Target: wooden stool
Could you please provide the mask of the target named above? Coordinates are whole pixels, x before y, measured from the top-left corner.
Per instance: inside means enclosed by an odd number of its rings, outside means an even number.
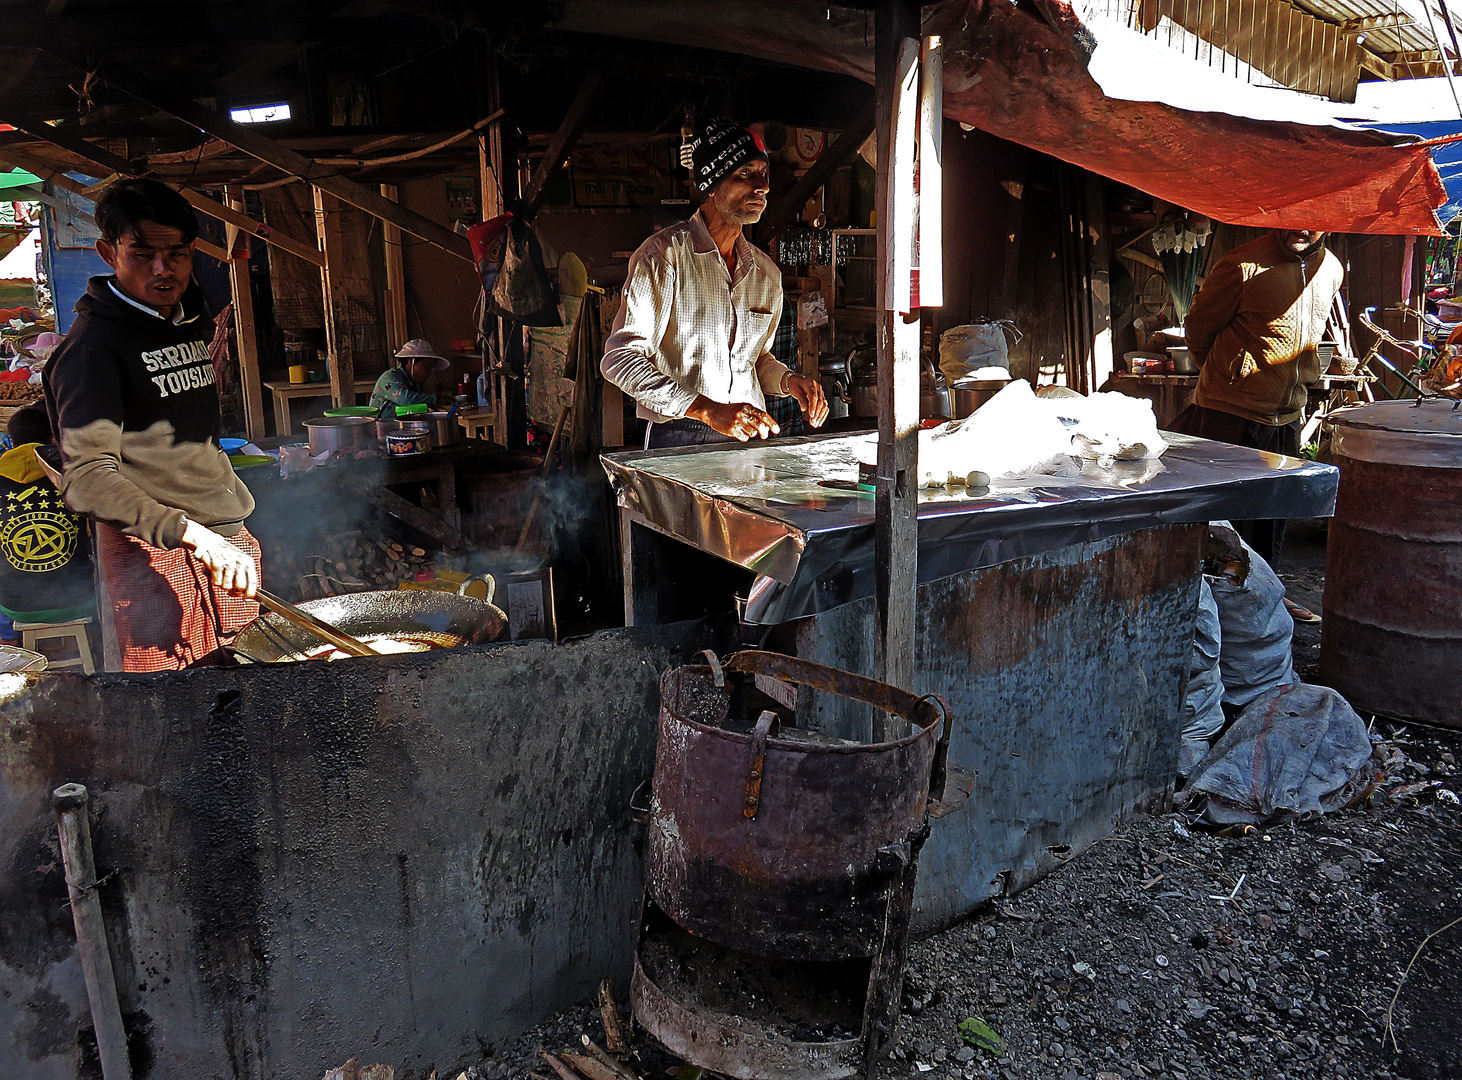
[[[41,653],[38,642],[71,641],[78,654],[75,658],[48,661],[48,670],[61,670],[79,667],[87,674],[94,674],[95,668],[86,628],[93,618],[88,617],[60,623],[14,623],[14,629],[21,632],[22,648]]]

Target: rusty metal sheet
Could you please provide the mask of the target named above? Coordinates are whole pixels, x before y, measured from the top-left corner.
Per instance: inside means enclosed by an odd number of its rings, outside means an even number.
[[[623,508],[694,547],[760,573],[743,617],[747,623],[774,624],[828,610],[873,595],[874,500],[819,487],[822,479],[856,479],[865,434],[779,440],[758,444],[622,452],[601,458]],[[1089,468],[1078,478],[1038,476],[996,480],[987,495],[920,492],[918,580],[922,584],[968,570],[1165,524],[1228,519],[1329,516],[1339,475],[1332,466],[1166,432],[1170,447],[1158,462],[1119,463],[1112,469]]]
[[[943,733],[942,712],[935,704],[881,683],[793,659],[753,652],[730,658],[725,669],[766,672],[785,667],[796,671],[805,682],[841,688],[841,698],[893,709],[908,722],[908,732],[892,741],[870,743],[830,738],[802,728],[770,733],[770,713],[763,713],[753,730],[737,730],[729,717],[733,688],[717,685],[714,668],[690,664],[663,676],[653,796],[646,852],[646,891],[677,924],[705,938],[755,954],[827,961],[875,955],[883,944],[890,881],[905,863],[890,864],[884,852],[923,837],[930,782]]]

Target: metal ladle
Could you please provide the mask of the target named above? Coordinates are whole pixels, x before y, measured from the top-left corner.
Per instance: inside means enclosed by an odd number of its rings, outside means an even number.
[[[261,605],[293,624],[320,638],[336,648],[352,656],[379,656],[383,654],[369,646],[288,602],[260,588],[254,597]]]

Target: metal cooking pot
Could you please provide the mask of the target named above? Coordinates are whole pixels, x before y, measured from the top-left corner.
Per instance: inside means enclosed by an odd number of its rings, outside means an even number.
[[[445,411],[430,411],[419,417],[420,421],[426,423],[430,430],[430,445],[435,448],[453,445],[461,441],[462,429],[455,416]]]
[[[369,446],[374,439],[374,421],[368,416],[325,416],[304,421],[304,426],[308,433],[310,454],[314,456],[326,452]]]
[[[430,640],[445,648],[492,642],[502,635],[508,621],[503,611],[489,602],[449,593],[423,590],[373,590],[299,603],[299,608],[357,638],[376,635],[403,636]],[[240,632],[231,649],[245,658],[257,662],[273,662],[299,659],[322,644],[318,638],[271,613],[256,619]]]
[[[1166,349],[1172,363],[1173,373],[1181,375],[1199,375],[1199,369],[1188,348],[1184,347],[1173,346]]]
[[[775,724],[771,711],[751,721],[730,719],[734,688],[718,666],[687,665],[662,677],[658,742],[645,862],[645,885],[658,906],[684,929],[715,942],[763,956],[832,960],[874,955],[882,942],[890,877],[902,863],[889,857],[896,850],[916,855],[928,815],[941,815],[953,807],[944,801],[948,720],[941,701],[807,661],[754,650],[728,658],[723,671],[753,674],[866,703],[896,719],[896,736],[885,742],[859,743]]]
[[[951,388],[953,409],[952,414],[955,419],[962,419],[970,415],[1009,383],[1002,380],[984,380],[962,379],[955,382]]]

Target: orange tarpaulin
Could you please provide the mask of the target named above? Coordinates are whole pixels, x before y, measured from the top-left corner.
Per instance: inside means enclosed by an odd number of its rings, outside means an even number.
[[[1068,4],[1053,0],[1028,0],[1017,7],[1005,0],[948,0],[924,7],[924,30],[945,35],[945,116],[1125,183],[1225,223],[1363,233],[1440,234],[1435,209],[1447,201],[1441,179],[1427,149],[1381,132],[1246,118],[1107,97],[1086,69],[1092,39]],[[565,0],[562,28],[714,48],[873,80],[872,17],[863,12],[804,0],[723,0],[713,5],[686,4],[678,0]]]

